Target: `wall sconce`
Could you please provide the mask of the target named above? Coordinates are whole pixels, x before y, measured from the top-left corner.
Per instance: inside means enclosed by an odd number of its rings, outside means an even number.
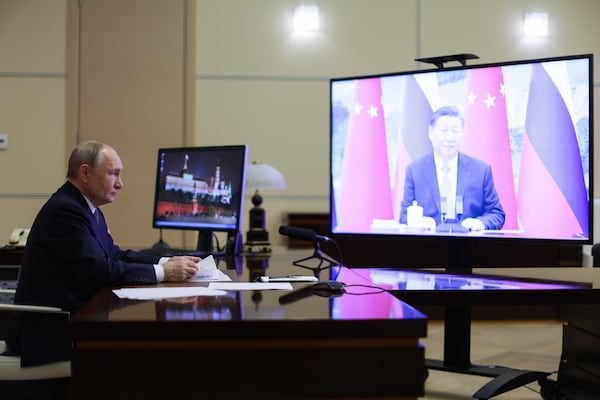
[[[299,5],[294,8],[293,13],[293,29],[296,31],[312,31],[319,30],[319,7],[316,5]]]
[[[534,12],[530,13],[526,13],[524,21],[523,30],[524,35],[528,37],[540,37],[548,35],[548,13],[540,12]]]
[[[250,253],[270,253],[271,249],[269,239],[269,234],[265,227],[266,225],[266,215],[265,210],[261,207],[263,199],[259,192],[259,189],[271,189],[278,190],[287,189],[287,184],[281,172],[271,165],[265,164],[255,160],[251,164],[247,165],[246,174],[246,188],[257,189],[252,198],[252,202],[254,206],[249,213],[249,229],[246,234],[245,252]]]

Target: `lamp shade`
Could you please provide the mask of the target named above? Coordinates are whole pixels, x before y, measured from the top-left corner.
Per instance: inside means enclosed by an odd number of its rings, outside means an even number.
[[[281,173],[281,172],[272,166],[258,161],[253,161],[251,164],[247,165],[246,174],[246,188],[265,189],[287,189],[287,185],[285,179]]]

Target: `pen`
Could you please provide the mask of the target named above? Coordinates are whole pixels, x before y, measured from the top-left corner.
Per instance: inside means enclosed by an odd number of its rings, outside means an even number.
[[[287,281],[304,282],[317,282],[319,279],[313,276],[305,275],[292,274],[294,275],[276,276],[261,276],[260,279],[263,282]]]
[[[286,279],[293,278],[301,276],[302,275],[296,274],[290,274],[292,275],[276,276],[271,276],[266,278],[269,278],[270,280],[277,279]]]

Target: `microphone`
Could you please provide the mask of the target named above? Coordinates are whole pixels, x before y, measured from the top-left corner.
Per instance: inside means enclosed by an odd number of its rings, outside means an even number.
[[[330,241],[334,240],[325,236],[319,235],[313,230],[309,229],[290,226],[281,226],[279,229],[279,233],[286,236],[298,239],[309,241],[323,242]]]
[[[284,305],[289,304],[314,295],[322,297],[339,297],[346,293],[344,288],[346,284],[342,282],[334,281],[323,281],[310,285],[306,286],[286,294],[279,297],[279,304]]]

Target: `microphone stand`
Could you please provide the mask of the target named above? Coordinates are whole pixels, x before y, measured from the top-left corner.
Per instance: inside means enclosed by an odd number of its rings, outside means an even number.
[[[318,278],[320,274],[321,270],[329,268],[340,265],[340,263],[326,256],[321,250],[319,241],[315,241],[315,245],[313,254],[311,256],[303,258],[293,262],[293,265],[308,269],[313,271],[314,275]],[[304,265],[302,263],[312,259],[316,259],[320,261],[317,267],[312,267]],[[330,264],[322,268],[322,266],[326,260]]]

